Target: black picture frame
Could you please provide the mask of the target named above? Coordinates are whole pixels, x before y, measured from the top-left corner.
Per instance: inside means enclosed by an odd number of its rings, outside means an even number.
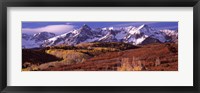
[[[200,51],[198,47],[199,47],[200,25],[200,0],[97,0],[43,0],[2,0],[0,3],[0,18],[1,22],[0,29],[1,27],[0,34],[0,54],[1,52],[0,61],[0,91],[3,93],[37,93],[35,92],[42,93],[44,92],[49,93],[65,93],[63,92],[74,93],[108,93],[112,92],[121,93],[169,93],[167,92],[174,93],[200,93],[199,87],[200,83],[200,76],[199,70],[200,66],[199,61],[200,61],[198,56]],[[74,7],[89,7],[87,6],[96,7],[150,7],[193,7],[193,20],[194,24],[193,29],[194,27],[193,41],[194,45],[193,50],[194,58],[193,56],[194,70],[193,69],[194,76],[193,81],[194,86],[160,86],[141,86],[143,87],[137,86],[130,87],[122,86],[87,86],[88,87],[80,86],[75,87],[71,86],[65,87],[53,86],[49,87],[49,86],[36,87],[26,86],[7,86],[7,7],[69,7],[67,6]]]

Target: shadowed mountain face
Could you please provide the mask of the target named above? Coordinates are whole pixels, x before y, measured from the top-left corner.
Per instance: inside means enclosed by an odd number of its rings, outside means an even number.
[[[23,33],[22,37],[23,41],[23,48],[38,48],[50,46],[54,46],[62,44],[71,45],[76,45],[80,43],[93,42],[120,42],[129,43],[135,45],[147,44],[154,43],[176,42],[178,41],[178,31],[176,30],[169,30],[167,29],[163,30],[159,30],[149,27],[151,26],[145,25],[145,24],[138,27],[131,26],[127,27],[123,27],[117,28],[113,27],[103,28],[90,28],[88,25],[84,24],[81,28],[77,29],[75,29],[64,34],[58,35],[57,36],[53,33],[43,32],[32,35],[28,35],[24,33]]]
[[[23,33],[22,34],[22,47],[25,48],[37,48],[41,47],[41,46],[45,40],[46,40],[55,36],[55,34],[54,33],[46,32],[42,32],[32,35],[27,34]]]
[[[42,32],[40,33],[34,34],[33,38],[32,36],[30,40],[35,40],[35,42],[41,42],[50,38],[54,37],[56,35],[53,33],[46,32]]]
[[[140,44],[144,45],[152,43],[162,43],[157,39],[154,38],[148,37]]]
[[[160,29],[159,30],[151,27],[145,24],[138,26],[133,26],[96,28],[92,28],[85,24],[80,27],[81,28],[73,29],[70,31],[66,31],[66,33],[58,35],[48,32],[43,32],[37,33],[33,35],[22,33],[22,71],[178,71],[178,30]]]
[[[52,55],[46,53],[45,50],[40,49],[42,50],[38,50],[34,49],[36,50],[32,49],[23,49],[22,51],[22,55],[23,59],[22,57],[22,63],[23,65],[22,66],[23,68],[26,67],[27,64],[32,64],[30,65],[35,64],[40,64],[45,63],[51,61],[58,61],[63,59],[59,58],[58,58]]]

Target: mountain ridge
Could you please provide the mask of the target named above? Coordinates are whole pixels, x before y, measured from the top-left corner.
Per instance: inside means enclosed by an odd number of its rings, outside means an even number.
[[[22,40],[23,46],[23,48],[45,47],[49,46],[53,46],[61,44],[74,45],[81,43],[94,42],[119,42],[130,43],[134,45],[144,44],[155,43],[175,42],[178,42],[178,30],[170,30],[168,29],[158,30],[149,26],[145,24],[138,26],[139,27],[132,26],[117,28],[112,27],[102,28],[90,28],[88,25],[84,24],[83,26],[78,29],[75,29],[66,33],[60,35],[56,35],[53,33],[46,32],[42,32],[35,34],[35,39],[34,36],[26,35],[24,32],[22,36],[23,42]],[[41,36],[36,36],[38,35],[43,35]]]

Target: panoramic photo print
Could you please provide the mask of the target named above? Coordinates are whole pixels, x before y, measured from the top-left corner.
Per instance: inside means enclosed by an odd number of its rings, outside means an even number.
[[[90,22],[84,21],[78,22],[41,22],[35,22],[24,21],[22,24],[22,71],[178,71],[178,22],[118,22],[114,21],[108,22]]]

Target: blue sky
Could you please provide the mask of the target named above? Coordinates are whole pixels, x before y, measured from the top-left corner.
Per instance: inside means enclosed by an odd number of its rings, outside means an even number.
[[[22,22],[22,32],[24,33],[28,33],[32,34],[44,31],[56,33],[54,34],[60,34],[65,33],[74,29],[80,28],[82,25],[86,24],[92,28],[96,28],[109,27],[113,26],[114,27],[118,27],[135,26],[139,26],[143,24],[146,24],[150,26],[151,27],[158,29],[178,29],[178,22]]]

